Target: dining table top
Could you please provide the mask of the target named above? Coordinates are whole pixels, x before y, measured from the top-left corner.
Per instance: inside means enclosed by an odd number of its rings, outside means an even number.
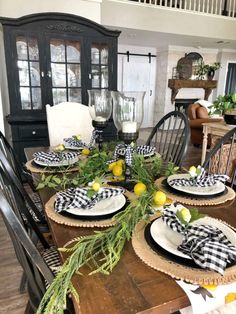
[[[119,262],[113,270],[110,275],[96,274],[88,276],[89,270],[85,268],[81,269],[84,275],[74,275],[73,282],[80,296],[80,304],[74,302],[76,313],[89,314],[102,314],[107,313],[116,314],[123,314],[140,313],[144,314],[157,313],[173,313],[186,306],[190,305],[188,297],[172,277],[148,266],[137,256],[132,246],[131,240],[126,243],[123,255]],[[67,226],[63,224],[59,224],[49,218],[48,219],[49,226],[54,240],[57,247],[61,247],[74,238],[92,233],[100,228],[88,228]],[[236,199],[233,200],[216,206],[201,206],[199,209],[210,216],[226,222],[236,228]],[[53,194],[51,190],[46,188],[38,192],[44,205]],[[27,161],[31,159],[34,152],[42,150],[46,150],[46,148],[37,148],[34,147],[25,149]],[[66,260],[66,254],[61,255],[62,261]]]

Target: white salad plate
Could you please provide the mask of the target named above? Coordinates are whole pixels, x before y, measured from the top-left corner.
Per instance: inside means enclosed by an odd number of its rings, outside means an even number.
[[[64,142],[65,149],[71,150],[69,149],[74,150],[82,150],[86,147],[84,146],[80,146],[80,147],[69,145],[68,143]]]
[[[120,209],[124,206],[126,202],[126,197],[122,194],[120,194],[115,196],[99,201],[93,207],[86,209],[80,208],[76,208],[66,209],[66,212],[77,216],[85,216],[89,217],[96,216],[101,216],[110,214],[114,213]]]
[[[172,180],[177,179],[190,179],[190,174],[175,174],[168,177],[167,180],[168,185],[175,189],[175,190],[194,195],[204,196],[215,195],[224,192],[225,188],[225,184],[221,182],[217,182],[217,183],[211,186],[207,186],[203,187],[199,186],[183,186],[171,185],[168,183]]]
[[[157,218],[152,224],[150,229],[150,233],[153,240],[161,247],[170,253],[183,258],[188,259],[192,258],[183,253],[176,248],[182,243],[183,239],[183,235],[179,233],[174,231],[163,222],[162,218]],[[236,233],[232,229],[222,222],[216,219],[209,217],[205,217],[200,219],[192,223],[195,225],[209,225],[217,228],[221,230],[231,243],[236,246]]]
[[[51,161],[44,162],[34,159],[34,162],[39,165],[41,166],[50,167],[59,167],[72,165],[76,163],[77,161],[78,163],[79,158],[78,156],[74,158],[69,160],[66,160],[58,162],[49,162]]]

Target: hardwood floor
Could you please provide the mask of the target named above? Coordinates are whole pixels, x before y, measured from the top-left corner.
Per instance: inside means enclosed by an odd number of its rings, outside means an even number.
[[[19,291],[20,282],[22,274],[22,269],[17,260],[15,254],[11,241],[6,228],[2,219],[0,216],[0,249],[1,253],[0,262],[0,314],[23,314],[27,303],[28,299],[27,293],[20,294]]]
[[[11,242],[1,216],[0,219],[0,249],[1,253],[0,262],[0,314],[23,314],[26,305],[28,300],[27,293],[19,294],[19,287],[22,274],[22,270],[17,261],[14,252]],[[197,148],[192,146],[189,146],[186,159],[182,166],[188,167],[192,165],[196,166],[200,164],[201,152],[201,148]]]

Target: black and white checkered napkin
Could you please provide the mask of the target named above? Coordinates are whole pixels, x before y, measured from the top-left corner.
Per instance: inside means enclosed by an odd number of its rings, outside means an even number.
[[[35,152],[33,156],[35,161],[37,161],[47,163],[58,162],[65,161],[69,160],[68,161],[72,160],[78,156],[78,153],[76,152],[63,152]]]
[[[207,174],[204,172],[203,174],[198,177],[193,178],[189,178],[175,179],[168,181],[169,185],[174,186],[196,186],[203,187],[212,186],[219,182],[225,183],[229,178],[227,175],[213,174]]]
[[[156,149],[156,148],[151,146],[143,145],[137,147],[133,147],[129,144],[118,144],[115,149],[113,156],[113,159],[109,162],[113,162],[119,159],[119,156],[124,156],[126,164],[126,165],[131,166],[132,164],[132,160],[134,152],[135,153],[145,156],[145,155],[154,154]]]
[[[68,209],[76,208],[89,209],[95,205],[98,202],[105,199],[124,193],[125,190],[122,188],[103,188],[90,198],[87,195],[87,190],[82,188],[70,188],[65,191],[57,193],[57,195],[55,203],[55,210],[58,212],[66,211]]]
[[[64,145],[68,147],[82,148],[87,146],[86,143],[82,142],[82,141],[75,138],[64,138],[63,141],[64,141]]]
[[[193,259],[196,264],[203,268],[218,272],[223,275],[225,269],[228,263],[236,260],[236,247],[231,244],[231,243],[223,233],[222,231],[215,227],[208,225],[190,225],[186,227],[185,225],[181,223],[174,212],[170,210],[164,210],[162,217],[163,221],[174,231],[183,234],[183,240],[182,244],[178,248],[178,250],[189,256]]]

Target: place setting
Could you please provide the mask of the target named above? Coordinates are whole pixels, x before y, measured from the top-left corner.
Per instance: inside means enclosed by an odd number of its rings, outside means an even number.
[[[178,280],[180,279],[193,284],[214,284],[218,285],[230,283],[236,281],[236,236],[235,229],[224,222],[201,214],[195,209],[189,209],[178,203],[175,202],[164,207],[160,212],[153,216],[149,224],[142,221],[137,224],[132,240],[133,247],[136,253],[144,263],[155,269],[163,272]]]
[[[45,207],[48,217],[60,224],[70,225],[70,226],[93,227],[107,227],[115,224],[114,216],[125,209],[127,204],[127,199],[125,195],[125,189],[118,187],[103,187],[97,182],[93,182],[87,187],[81,187],[69,188],[64,191],[59,192],[55,195],[46,203]]]
[[[196,167],[192,165],[187,173],[178,173],[168,176],[168,178],[159,178],[156,182],[159,188],[163,190],[169,197],[175,200],[184,204],[191,205],[196,205],[200,206],[209,205],[215,205],[223,203],[228,201],[234,199],[235,193],[233,189],[226,185],[229,178],[227,175],[217,174],[212,174],[208,173],[200,166]]]

